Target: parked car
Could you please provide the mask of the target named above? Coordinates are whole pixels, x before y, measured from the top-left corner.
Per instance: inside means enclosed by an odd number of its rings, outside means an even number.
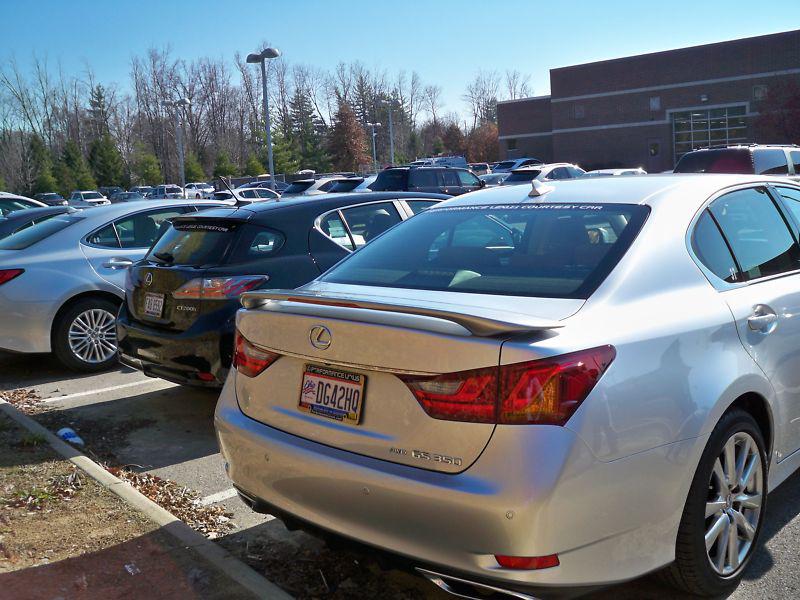
[[[64,365],[79,371],[96,371],[116,365],[115,315],[124,293],[124,280],[127,267],[144,256],[167,219],[201,208],[220,206],[212,201],[181,201],[124,203],[65,213],[24,229],[0,240],[0,349],[24,353],[53,352]]]
[[[67,205],[68,203],[64,197],[57,193],[52,192],[50,193],[38,193],[34,195],[34,199],[39,201],[49,206]]]
[[[489,174],[491,173],[491,169],[488,163],[469,163],[469,167],[472,172],[478,176]]]
[[[183,384],[213,387],[221,387],[231,363],[235,314],[241,293],[254,288],[296,287],[309,281],[350,253],[401,221],[447,197],[442,195],[391,193],[335,194],[275,202],[258,203],[242,208],[220,209],[174,219],[172,227],[160,238],[146,257],[131,268],[127,287],[127,299],[120,312],[117,327],[121,361],[147,374]]]
[[[407,191],[441,193],[452,195],[458,195],[468,192],[478,190],[486,185],[481,180],[467,169],[463,169],[444,167],[395,167],[385,169],[378,174],[376,179],[369,187],[374,191]]]
[[[468,164],[464,156],[456,155],[451,155],[447,156],[440,156],[421,159],[416,160],[410,163],[410,166],[419,167],[449,167],[468,168]]]
[[[123,192],[118,192],[112,195],[109,199],[112,204],[115,203],[137,201],[144,200],[144,196],[137,192],[129,192],[121,191]]]
[[[569,163],[552,163],[533,166],[528,166],[513,170],[499,185],[504,186],[517,185],[530,183],[534,180],[543,181],[547,181],[573,179],[581,177],[586,173],[581,168]]]
[[[29,208],[44,207],[48,205],[44,203],[30,198],[5,192],[0,192],[0,216],[7,215],[12,212]]]
[[[98,206],[110,204],[110,201],[98,191],[86,190],[84,191],[73,191],[68,201],[69,205],[75,202],[83,202]]]
[[[227,472],[242,497],[253,509],[280,517],[290,525],[342,536],[408,557],[429,579],[477,598],[497,589],[536,595],[627,580],[668,566],[667,580],[696,595],[726,597],[738,583],[758,546],[768,494],[800,466],[800,433],[796,388],[800,312],[784,308],[800,304],[800,186],[784,179],[734,175],[669,176],[588,178],[550,184],[532,200],[527,186],[500,187],[449,201],[401,224],[298,290],[249,291],[237,316],[233,365],[216,410],[215,425]]]
[[[153,192],[155,188],[152,186],[134,186],[129,189],[130,192],[135,192],[140,194],[144,197]]]
[[[507,173],[523,167],[540,164],[544,164],[544,161],[536,158],[520,158],[516,159],[509,159],[492,165],[492,173],[506,172]]]
[[[647,175],[646,171],[640,167],[635,168],[623,168],[601,169],[589,171],[584,174],[585,176],[590,177],[613,176],[626,176]]]
[[[254,180],[256,181],[247,182],[243,183],[238,186],[243,188],[248,187],[257,187],[273,189],[273,187],[267,179],[267,181],[261,180]],[[281,194],[289,185],[289,184],[283,181],[276,180],[274,183],[274,190]]]
[[[268,188],[237,188],[233,190],[236,194],[236,199],[230,191],[222,190],[214,192],[211,196],[212,199],[234,202],[255,202],[265,200],[276,200],[280,198],[280,194]]]
[[[116,186],[104,186],[97,189],[105,197],[110,199],[113,195],[126,191],[122,187]]]
[[[285,198],[296,196],[308,196],[327,193],[330,192],[335,185],[340,182],[346,182],[351,179],[348,177],[322,177],[318,179],[310,178],[299,179],[290,183],[280,195]]]
[[[346,193],[355,191],[363,185],[365,181],[364,177],[353,176],[335,182],[330,188],[328,193]]]
[[[193,182],[191,183],[187,183],[184,188],[186,192],[187,197],[194,198],[208,198],[215,192],[214,186],[206,182]]]
[[[181,187],[173,184],[168,184],[166,185],[162,185],[156,186],[152,192],[147,197],[150,199],[180,199],[184,198],[184,192]]]
[[[674,173],[727,173],[750,174],[779,175],[787,176],[796,180],[800,180],[800,147],[793,145],[763,145],[753,144],[722,148],[702,149],[689,152],[682,156],[675,168]]]
[[[360,193],[372,192],[371,186],[375,181],[377,179],[377,175],[369,175],[364,178],[364,181],[354,188],[351,192]]]
[[[491,173],[479,176],[479,179],[485,182],[486,187],[494,187],[500,185],[503,181],[509,174],[507,173]]]
[[[58,215],[70,212],[74,212],[76,209],[62,205],[60,206],[50,206],[24,209],[15,211],[0,217],[0,239],[4,238],[14,233]]]

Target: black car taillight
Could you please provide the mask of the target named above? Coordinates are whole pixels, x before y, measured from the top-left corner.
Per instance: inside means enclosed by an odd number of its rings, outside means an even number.
[[[24,271],[24,269],[0,269],[0,285],[4,284],[21,275]]]
[[[541,424],[564,425],[590,392],[616,356],[614,346],[602,346],[596,348],[533,361],[445,374],[434,377],[402,377],[428,415],[437,419],[456,421],[503,424]]]

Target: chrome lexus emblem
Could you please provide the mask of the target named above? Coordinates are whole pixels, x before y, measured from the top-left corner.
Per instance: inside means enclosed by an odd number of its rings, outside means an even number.
[[[144,284],[148,286],[152,284],[153,278],[153,277],[152,273],[147,273],[144,280]]]
[[[332,344],[332,336],[330,331],[326,326],[318,325],[311,328],[309,338],[312,346],[319,350],[326,350]]]

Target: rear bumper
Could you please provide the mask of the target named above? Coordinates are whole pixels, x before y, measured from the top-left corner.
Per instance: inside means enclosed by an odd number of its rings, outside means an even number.
[[[28,353],[51,352],[51,334],[52,322],[55,311],[53,302],[40,302],[32,301],[18,302],[14,300],[5,298],[0,293],[0,349],[15,352]]]
[[[598,461],[573,431],[558,427],[498,427],[482,456],[466,471],[455,475],[424,470],[353,454],[290,435],[248,418],[239,409],[235,396],[233,372],[221,394],[214,419],[218,437],[231,481],[255,503],[333,533],[408,558],[416,564],[513,589],[566,588],[603,585],[631,579],[668,564],[673,559],[677,528],[693,471],[688,467],[701,443],[691,439],[608,463]],[[493,555],[542,556],[558,553],[561,566],[535,571],[516,571],[500,568]]]
[[[235,307],[230,311],[231,315],[227,320],[217,317],[213,319],[200,317],[191,328],[183,332],[174,332],[153,327],[130,319],[127,307],[123,302],[117,321],[117,333],[120,362],[137,369],[149,376],[156,377],[184,385],[217,388],[222,386],[230,366],[233,344]]]

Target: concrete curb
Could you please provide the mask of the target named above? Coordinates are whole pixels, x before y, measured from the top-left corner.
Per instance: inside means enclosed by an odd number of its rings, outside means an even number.
[[[43,436],[56,452],[86,473],[101,485],[144,514],[187,547],[192,549],[230,578],[260,598],[267,600],[291,600],[292,597],[217,544],[197,532],[169,512],[111,473],[4,400],[0,399],[0,411],[31,432]]]

